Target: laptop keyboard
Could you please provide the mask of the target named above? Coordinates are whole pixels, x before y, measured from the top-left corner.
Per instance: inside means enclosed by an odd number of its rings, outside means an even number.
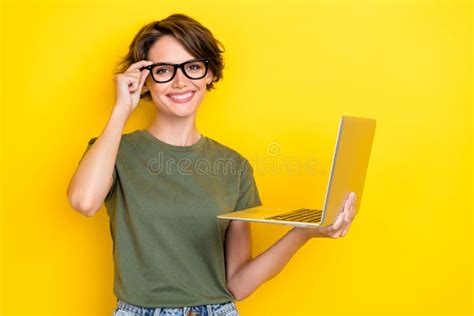
[[[322,210],[303,208],[294,210],[278,215],[265,218],[269,220],[273,219],[274,220],[279,220],[299,222],[317,223],[321,221]]]

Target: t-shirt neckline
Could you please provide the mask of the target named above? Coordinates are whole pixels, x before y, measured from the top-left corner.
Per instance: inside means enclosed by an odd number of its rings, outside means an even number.
[[[161,146],[168,150],[174,151],[185,152],[189,152],[196,151],[202,147],[206,141],[207,137],[201,133],[201,136],[197,142],[191,145],[181,146],[170,144],[163,141],[159,139],[153,135],[147,130],[145,129],[138,130],[141,134],[152,142]]]

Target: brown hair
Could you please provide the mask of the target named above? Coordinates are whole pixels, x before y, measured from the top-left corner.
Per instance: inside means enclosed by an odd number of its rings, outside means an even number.
[[[209,58],[209,68],[212,72],[214,77],[212,82],[205,87],[207,91],[214,89],[214,84],[223,78],[223,73],[224,63],[222,55],[224,48],[223,44],[214,37],[211,31],[194,19],[184,14],[173,14],[162,20],[152,22],[143,26],[137,33],[129,46],[128,53],[119,60],[115,74],[124,73],[132,64],[142,60],[147,60],[149,50],[158,39],[165,35],[171,35],[192,55],[196,58]],[[140,96],[146,100],[151,101],[151,93],[148,91]]]

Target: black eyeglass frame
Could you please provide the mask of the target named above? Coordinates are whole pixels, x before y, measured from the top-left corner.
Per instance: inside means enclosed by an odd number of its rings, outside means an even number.
[[[171,81],[175,76],[177,72],[177,69],[180,68],[183,74],[188,78],[192,80],[197,80],[201,79],[205,77],[208,71],[209,59],[205,58],[197,58],[199,59],[195,59],[189,60],[180,64],[165,63],[161,62],[142,67],[139,70],[141,71],[147,68],[150,72],[153,80],[158,83],[165,83]],[[197,78],[193,78],[189,76],[186,72],[184,68],[186,64],[195,62],[198,61],[204,61],[205,63],[205,71],[203,75],[201,77]],[[165,81],[157,81],[153,75],[152,69],[156,66],[160,66],[158,65],[164,65],[173,66],[173,74],[170,79],[169,79]]]

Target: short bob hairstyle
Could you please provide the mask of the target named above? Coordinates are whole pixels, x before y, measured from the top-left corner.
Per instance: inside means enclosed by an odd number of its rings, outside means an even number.
[[[213,74],[213,81],[205,87],[207,91],[214,89],[214,84],[223,78],[223,74],[224,62],[222,54],[225,50],[223,44],[214,37],[211,31],[194,19],[184,14],[173,14],[162,20],[152,22],[143,26],[137,33],[129,46],[128,53],[119,60],[115,73],[118,74],[125,72],[132,64],[142,60],[148,60],[148,54],[149,50],[158,39],[165,35],[171,35],[192,55],[196,58],[209,58],[209,68]],[[140,97],[151,102],[151,95],[149,90]]]

